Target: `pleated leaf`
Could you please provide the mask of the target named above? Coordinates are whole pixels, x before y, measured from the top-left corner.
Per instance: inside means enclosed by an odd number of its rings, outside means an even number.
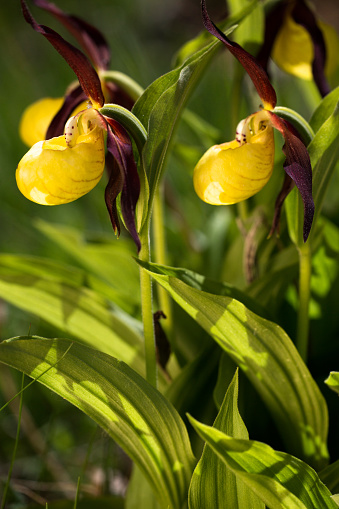
[[[144,263],[143,265],[157,282],[166,288],[176,302],[207,331],[245,373],[268,407],[285,442],[288,450],[299,457],[306,459],[311,464],[319,468],[326,465],[328,456],[326,445],[328,426],[328,412],[325,400],[291,340],[283,330],[276,324],[258,316],[245,307],[242,303],[231,297],[207,293],[190,286],[182,281],[182,269],[176,269],[158,265]]]
[[[255,509],[265,509],[265,506],[261,500],[256,497],[252,490],[247,487],[241,479],[236,477],[234,473],[229,469],[225,463],[210,447],[206,444],[201,458],[193,474],[189,494],[189,505],[190,509],[213,509],[224,506],[240,509],[248,508]],[[238,411],[238,374],[236,373],[227,391],[224,401],[217,417],[214,423],[214,428],[234,437],[248,439],[248,433],[246,428]]]
[[[339,491],[339,460],[338,460],[333,463],[329,465],[319,472],[319,477],[320,477],[322,481],[332,493],[338,493]]]
[[[125,451],[135,462],[153,487],[162,508],[180,509],[187,498],[187,494],[193,463],[193,458],[186,428],[176,410],[162,395],[126,364],[110,356],[69,340],[20,337],[0,343],[0,361],[21,371],[44,385],[77,407],[99,424]]]
[[[321,481],[315,471],[308,465],[299,459],[288,454],[276,451],[266,444],[249,440],[233,438],[217,429],[202,424],[190,417],[190,422],[197,432],[234,473],[238,477],[271,509],[333,509],[337,507],[331,497],[331,493]]]
[[[87,276],[84,272],[57,262],[40,258],[14,255],[0,255],[0,297],[13,305],[42,319],[65,333],[99,350],[119,358],[141,373],[144,372],[144,358],[141,328],[138,322],[129,317],[118,308],[111,305],[99,293],[84,286]],[[28,332],[30,323],[28,318],[27,323]]]

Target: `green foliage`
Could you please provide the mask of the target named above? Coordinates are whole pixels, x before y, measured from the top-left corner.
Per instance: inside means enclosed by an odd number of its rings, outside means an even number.
[[[193,459],[186,429],[172,405],[135,372],[122,362],[112,357],[68,340],[54,340],[25,337],[2,342],[0,346],[0,360],[18,369],[42,383],[80,409],[98,423],[113,439],[117,441],[138,464],[156,492],[162,507],[180,508],[187,494]]]
[[[338,172],[339,142],[339,86],[321,99],[315,84],[287,75],[268,60],[268,71],[278,97],[276,112],[311,137],[308,147],[313,173],[314,222],[307,244],[302,241],[303,201],[294,188],[282,206],[279,231],[267,239],[283,177],[284,157],[280,135],[276,136],[274,171],[269,183],[254,197],[234,206],[214,207],[195,196],[192,180],[194,166],[206,150],[234,138],[235,125],[259,109],[260,97],[234,56],[202,26],[199,1],[164,3],[157,0],[115,1],[97,0],[95,12],[91,1],[66,0],[56,0],[55,5],[102,29],[112,49],[112,70],[104,70],[100,76],[107,82],[111,78],[136,100],[131,112],[118,104],[105,105],[100,112],[126,128],[131,138],[142,190],[136,207],[136,225],[142,245],[140,254],[123,230],[119,239],[114,238],[103,197],[107,180],[105,173],[96,189],[76,202],[58,207],[40,207],[20,197],[15,185],[14,169],[25,150],[17,135],[19,117],[28,103],[47,95],[62,97],[75,76],[53,49],[29,28],[19,12],[19,2],[8,2],[0,8],[0,36],[3,48],[0,105],[3,119],[0,124],[2,183],[0,191],[0,334],[0,487],[2,507],[17,509],[123,508],[128,509],[325,509],[339,506],[339,449],[337,437],[339,379],[338,360],[339,238]],[[255,56],[264,43],[266,18],[277,0],[226,0],[227,17],[207,3],[207,10],[222,32]],[[26,0],[38,21],[59,30],[58,20]],[[32,379],[20,389],[21,372]],[[65,26],[59,32],[71,41]],[[331,82],[339,77],[339,62]],[[123,206],[118,199],[117,215]]]
[[[183,281],[181,269],[174,269],[152,264],[144,266],[156,281],[166,288],[178,304],[208,332],[246,374],[270,410],[290,451],[308,460],[314,465],[321,466],[327,459],[326,442],[328,422],[326,404],[315,382],[300,357],[291,340],[279,326],[256,315],[234,298],[205,292],[189,285]]]

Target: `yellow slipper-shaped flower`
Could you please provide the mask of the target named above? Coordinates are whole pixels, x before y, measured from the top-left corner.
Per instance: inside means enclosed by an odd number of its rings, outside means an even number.
[[[261,190],[271,177],[274,164],[274,138],[273,129],[267,111],[261,111],[250,116],[239,124],[237,128],[236,139],[230,142],[211,147],[200,160],[194,170],[193,180],[195,191],[202,200],[212,205],[229,205],[245,200]]]
[[[88,110],[79,116],[71,118],[66,127],[66,135],[38,142],[29,150],[21,160],[16,171],[16,177],[18,188],[25,197],[34,202],[46,205],[54,205],[72,202],[90,191],[97,185],[101,178],[105,165],[105,142],[104,131],[99,121],[95,110]]]

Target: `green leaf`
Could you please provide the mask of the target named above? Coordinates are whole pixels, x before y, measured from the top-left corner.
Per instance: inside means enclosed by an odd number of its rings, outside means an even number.
[[[323,469],[319,472],[319,476],[322,481],[332,493],[339,492],[339,460],[338,460]]]
[[[146,480],[139,468],[134,465],[131,477],[129,480],[125,503],[124,509],[138,509],[142,508],[153,509],[159,509],[159,505],[155,496],[155,494],[150,485]]]
[[[0,255],[0,297],[17,307],[35,315],[67,334],[97,349],[119,358],[130,365],[140,373],[144,373],[144,356],[142,334],[140,324],[127,315],[117,307],[113,307],[100,294],[82,285],[86,280],[86,273],[59,263],[37,257],[33,257],[13,255]],[[27,320],[27,330],[29,327],[29,320]]]
[[[289,337],[279,326],[254,314],[234,298],[204,292],[190,286],[181,279],[182,270],[144,263],[143,265],[157,282],[167,289],[177,303],[207,331],[245,373],[268,407],[284,440],[289,451],[300,457],[307,459],[311,464],[320,468],[326,464],[328,456],[326,447],[328,424],[328,413],[326,403],[318,387]]]
[[[34,222],[34,226],[51,241],[61,248],[78,264],[86,270],[88,279],[88,284],[117,304],[128,313],[135,314],[135,310],[140,306],[139,271],[132,257],[135,253],[135,246],[126,238],[115,239],[110,236],[106,238],[96,237],[91,239],[86,239],[83,232],[68,226],[51,224],[40,219]]]
[[[239,478],[264,502],[272,509],[333,509],[337,506],[332,499],[329,491],[312,468],[301,460],[286,453],[276,451],[266,444],[254,441],[234,438],[212,427],[202,424],[190,417],[190,422],[197,432],[234,473]]]
[[[339,100],[339,87],[337,87],[323,98],[319,105],[314,112],[310,120],[310,124],[314,131],[317,132],[328,118],[330,117],[334,110]]]
[[[313,170],[313,195],[315,206],[315,218],[319,216],[326,192],[337,163],[339,156],[339,146],[338,142],[339,130],[339,98],[331,114],[318,130],[312,141],[308,146],[308,150],[310,157]]]
[[[21,337],[5,341],[0,344],[0,361],[29,375],[80,409],[96,422],[115,440],[136,463],[152,486],[163,508],[179,509],[187,498],[187,492],[192,470],[193,458],[186,428],[173,406],[155,389],[144,379],[124,363],[108,355],[68,340]]]
[[[253,281],[249,286],[246,291],[249,296],[258,303],[270,310],[273,316],[275,312],[279,309],[281,303],[284,298],[288,285],[298,276],[298,254],[294,245],[290,245],[270,258],[269,263],[260,274],[258,278]],[[245,301],[240,300],[249,307]],[[254,308],[249,308],[251,309],[255,312]]]
[[[329,376],[325,381],[325,382],[328,386],[328,387],[334,391],[339,393],[339,372],[332,371]]]
[[[216,52],[220,47],[220,41],[213,40],[212,42],[192,55],[179,67],[159,78],[148,87],[133,107],[133,112],[147,129],[148,138],[143,151],[143,165],[146,171],[149,187],[150,196],[148,216],[151,212],[154,194],[165,167],[169,147],[171,142],[183,109],[207,66]],[[145,223],[147,217],[144,217],[140,227]],[[226,31],[227,35],[234,29],[230,28]]]
[[[236,477],[225,464],[223,460],[218,457],[210,447],[205,446],[202,456],[193,474],[190,487],[189,496],[189,505],[190,509],[214,509],[220,506],[220,500],[226,506],[236,509],[250,508],[253,509],[264,509],[264,505],[244,483],[241,479]],[[229,387],[221,408],[213,426],[215,429],[220,430],[236,438],[243,438],[248,439],[248,435],[247,430],[238,411],[237,401],[238,399],[238,375],[236,373]]]

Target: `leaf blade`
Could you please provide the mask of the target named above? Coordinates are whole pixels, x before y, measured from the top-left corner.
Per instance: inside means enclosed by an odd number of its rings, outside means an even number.
[[[153,278],[165,288],[179,305],[205,329],[245,373],[268,407],[289,450],[299,457],[307,459],[310,463],[320,467],[327,463],[328,459],[326,444],[328,425],[328,413],[326,403],[320,391],[289,337],[279,326],[252,313],[244,305],[232,298],[204,292],[189,286],[181,280],[180,269],[169,268],[172,275],[168,275],[168,268],[157,265],[144,263],[143,265]]]
[[[117,441],[138,465],[153,487],[163,507],[170,507],[174,509],[181,506],[187,496],[187,492],[193,460],[186,428],[172,405],[140,376],[124,363],[108,355],[68,340],[20,337],[0,343],[0,361],[23,372],[42,383],[77,407],[98,423],[113,439]]]

